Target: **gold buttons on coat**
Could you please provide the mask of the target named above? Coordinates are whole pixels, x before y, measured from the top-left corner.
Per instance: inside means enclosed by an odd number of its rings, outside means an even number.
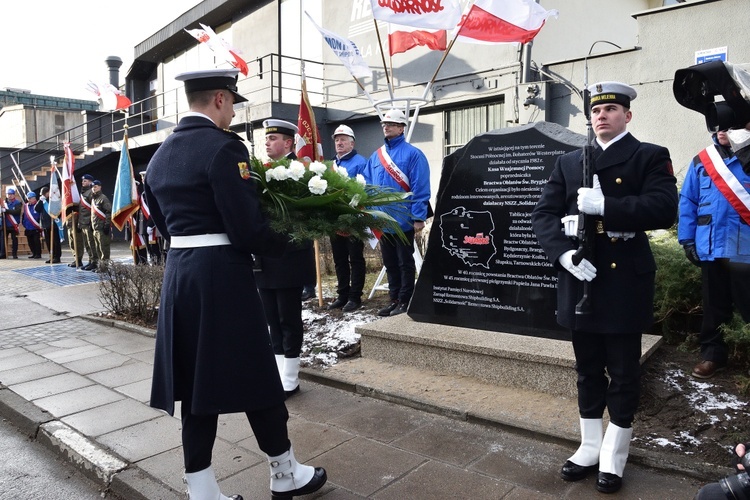
[[[610,264],[611,269],[616,269],[617,265],[617,264],[613,262],[613,263]]]
[[[620,178],[616,178],[615,182],[618,184],[622,184],[622,179]]]
[[[617,237],[612,237],[611,240],[612,243],[616,243],[618,239]]]

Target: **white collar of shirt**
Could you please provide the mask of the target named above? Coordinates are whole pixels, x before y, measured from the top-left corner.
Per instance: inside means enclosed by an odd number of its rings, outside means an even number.
[[[188,111],[181,116],[186,117],[202,117],[207,119],[216,125],[216,123],[208,116],[202,113],[194,111]]]
[[[599,145],[603,151],[607,149],[610,146],[622,138],[628,133],[627,130],[626,130],[606,143],[602,143],[598,137],[596,140]]]

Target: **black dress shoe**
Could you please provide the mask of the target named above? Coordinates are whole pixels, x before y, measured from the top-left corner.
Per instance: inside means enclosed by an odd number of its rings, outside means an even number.
[[[590,466],[581,466],[567,459],[560,472],[560,477],[566,481],[578,481],[583,479],[593,472],[598,470],[598,463]]]
[[[240,495],[232,495],[232,496],[228,498],[230,498],[230,500],[243,500],[243,497]]]
[[[399,303],[396,299],[387,306],[383,308],[378,311],[378,316],[389,316],[392,311],[398,307]]]
[[[285,391],[286,398],[288,398],[296,394],[300,391],[300,387],[299,385],[293,389],[289,391]]]
[[[304,288],[301,296],[301,300],[304,301],[308,300],[314,297],[315,296],[315,292]]]
[[[399,303],[397,307],[392,310],[389,315],[390,316],[394,316],[407,312],[408,307],[408,303]]]
[[[350,312],[355,310],[361,307],[361,302],[357,301],[350,300],[343,306],[342,311],[345,312]]]
[[[622,485],[622,478],[614,474],[599,471],[598,476],[597,483],[596,487],[599,492],[606,493],[612,493],[616,492],[620,490]]]
[[[272,499],[291,499],[296,496],[306,495],[314,492],[320,489],[327,481],[327,475],[324,468],[315,468],[313,478],[305,485],[292,491],[284,492],[277,492],[272,490]]]
[[[336,299],[336,300],[327,306],[328,311],[329,310],[336,309],[344,307],[347,303],[345,299],[339,298]]]

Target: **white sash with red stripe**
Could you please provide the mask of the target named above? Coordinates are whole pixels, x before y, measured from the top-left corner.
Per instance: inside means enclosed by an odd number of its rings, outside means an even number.
[[[92,208],[90,203],[84,198],[86,197],[81,197],[80,199],[80,203],[82,206],[90,211],[91,211]]]
[[[750,224],[750,194],[743,185],[731,171],[724,162],[716,147],[712,145],[699,153],[699,157],[705,168],[708,174],[718,189],[731,205],[738,213],[746,223]]]
[[[17,231],[18,233],[18,227],[20,223],[13,214],[7,213],[6,214],[6,219],[8,223],[12,226],[16,233]],[[8,206],[7,201],[3,203],[5,209],[8,210]]]
[[[377,150],[380,163],[384,168],[399,185],[403,189],[408,192],[410,191],[410,182],[408,178],[391,159],[386,150],[385,144]]]
[[[44,230],[41,224],[34,216],[35,213],[31,211],[29,203],[24,203],[24,212],[25,216],[37,230]]]
[[[94,215],[101,220],[105,221],[107,220],[107,216],[106,215],[96,204],[92,204],[91,206],[91,210]]]

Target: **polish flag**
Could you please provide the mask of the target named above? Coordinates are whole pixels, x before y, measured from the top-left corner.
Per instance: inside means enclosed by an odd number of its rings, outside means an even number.
[[[209,48],[219,57],[224,59],[240,71],[243,75],[247,76],[249,71],[247,64],[239,55],[241,52],[230,45],[224,39],[220,37],[208,26],[200,24],[202,29],[186,29],[184,30],[201,43],[206,43]]]
[[[130,99],[124,95],[125,94],[110,83],[99,83],[99,84],[89,81],[87,87],[89,90],[98,96],[100,104],[102,110],[107,111],[111,111],[127,109],[132,104]]]
[[[559,13],[557,10],[546,10],[533,0],[476,0],[466,16],[462,20],[459,26],[457,41],[492,44],[513,42],[526,43],[531,41],[541,29],[549,16],[557,17]]]
[[[74,176],[74,169],[75,159],[69,143],[64,143],[64,158],[62,172],[62,184],[63,188],[62,197],[62,210],[63,216],[66,216],[67,209],[72,206],[80,204],[80,197]]]
[[[447,35],[446,30],[441,30],[433,32],[421,30],[414,30],[412,31],[399,29],[390,33],[388,37],[389,43],[389,50],[391,57],[395,54],[406,52],[406,51],[418,46],[425,46],[432,50],[446,50],[447,44]]]
[[[398,24],[414,27],[430,29],[454,29],[461,17],[461,9],[458,0],[422,0],[418,1],[390,0],[371,0],[371,6],[374,18],[378,20]]]

